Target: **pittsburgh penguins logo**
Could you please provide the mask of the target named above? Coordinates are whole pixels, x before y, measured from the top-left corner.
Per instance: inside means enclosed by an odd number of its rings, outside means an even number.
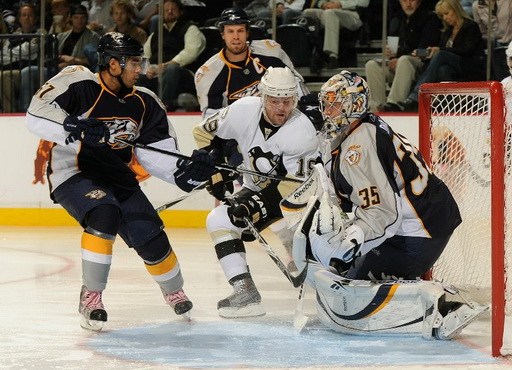
[[[251,167],[255,170],[263,173],[270,174],[278,174],[283,175],[279,169],[284,167],[282,163],[282,159],[280,155],[273,154],[272,152],[263,152],[262,147],[253,147],[248,152],[251,163]],[[261,188],[264,188],[269,185],[270,181],[269,179],[258,176],[253,175],[253,180],[255,184]]]

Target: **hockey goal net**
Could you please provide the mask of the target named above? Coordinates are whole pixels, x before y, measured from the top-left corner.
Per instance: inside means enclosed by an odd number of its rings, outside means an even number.
[[[500,82],[484,82],[423,84],[421,88],[419,97],[420,139],[420,150],[434,173],[448,185],[459,206],[463,221],[454,233],[447,247],[432,270],[432,278],[466,291],[470,299],[491,303],[491,347],[494,356],[512,355],[512,165],[512,123],[505,110],[505,95]]]

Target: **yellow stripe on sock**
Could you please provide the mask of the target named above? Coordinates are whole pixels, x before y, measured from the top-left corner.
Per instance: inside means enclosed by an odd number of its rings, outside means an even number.
[[[174,252],[171,252],[169,256],[161,262],[158,263],[154,265],[151,265],[145,264],[146,268],[151,275],[155,276],[162,275],[169,272],[176,267],[177,263],[177,258]]]
[[[95,253],[99,254],[108,255],[112,255],[114,241],[109,240],[101,238],[91,234],[84,232],[82,235],[81,245],[82,249]]]

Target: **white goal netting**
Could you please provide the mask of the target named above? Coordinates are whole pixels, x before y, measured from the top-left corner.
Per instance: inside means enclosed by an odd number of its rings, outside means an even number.
[[[482,302],[492,302],[493,308],[500,307],[504,313],[501,319],[493,316],[493,320],[511,320],[512,314],[512,173],[511,163],[512,141],[512,120],[503,118],[504,103],[500,83],[479,83],[429,84],[422,90],[420,99],[424,104],[420,112],[420,123],[422,132],[428,138],[421,138],[423,154],[428,149],[426,157],[430,157],[431,168],[449,187],[459,206],[463,221],[454,233],[447,247],[432,271],[433,278],[466,291],[470,298]],[[502,354],[512,354],[512,345],[507,343],[497,351]],[[502,332],[501,338],[507,340]]]

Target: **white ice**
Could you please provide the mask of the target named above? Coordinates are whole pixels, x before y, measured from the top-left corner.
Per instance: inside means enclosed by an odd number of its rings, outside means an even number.
[[[303,332],[299,333],[292,327],[298,293],[257,243],[247,243],[247,257],[253,276],[262,296],[267,315],[260,318],[239,320],[220,319],[216,311],[217,301],[230,294],[231,289],[225,279],[206,230],[166,229],[179,259],[185,280],[185,291],[194,303],[191,322],[186,322],[165,305],[159,289],[150,277],[138,256],[119,239],[115,242],[113,262],[108,287],[104,294],[104,301],[109,317],[103,332],[93,333],[80,329],[77,308],[81,282],[80,245],[81,229],[73,227],[12,227],[2,226],[0,232],[0,369],[138,369],[271,368],[332,369],[339,368],[362,369],[512,369],[512,359],[494,359],[490,352],[489,318],[485,317],[467,328],[456,341],[425,341],[419,337],[403,336],[346,336],[326,330],[315,320],[314,293],[309,289],[304,304],[304,311],[311,319]],[[284,258],[282,247],[272,233],[264,232],[269,244]]]

